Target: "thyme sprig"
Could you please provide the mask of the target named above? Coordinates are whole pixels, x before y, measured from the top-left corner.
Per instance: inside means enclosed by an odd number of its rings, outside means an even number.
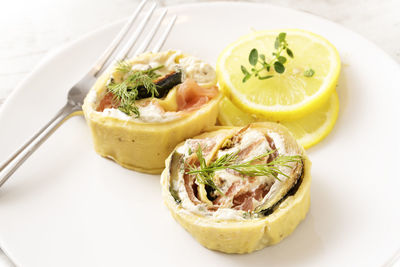
[[[300,155],[286,156],[281,155],[269,162],[265,163],[256,163],[277,151],[273,150],[269,151],[244,162],[238,163],[238,152],[229,153],[225,154],[209,164],[206,163],[200,146],[196,152],[200,164],[197,168],[195,165],[190,165],[187,174],[196,174],[196,181],[199,183],[208,185],[220,193],[223,194],[221,190],[216,186],[213,179],[215,171],[227,169],[233,170],[243,175],[252,177],[257,176],[271,176],[280,181],[279,176],[280,174],[288,178],[288,175],[281,171],[279,167],[291,167],[288,163],[295,162],[299,162],[303,159]]]
[[[116,70],[124,74],[124,79],[122,82],[118,83],[113,80],[107,85],[107,90],[114,94],[114,99],[120,103],[118,109],[130,116],[134,114],[138,118],[140,115],[139,110],[135,103],[138,98],[140,88],[146,89],[149,94],[153,97],[158,96],[157,86],[153,81],[160,76],[155,71],[163,67],[162,65],[152,68],[145,70],[132,70],[132,66],[127,62],[122,61],[117,63]]]
[[[249,57],[249,62],[252,66],[250,70],[248,70],[241,64],[241,70],[244,75],[242,82],[244,83],[248,80],[253,76],[261,80],[269,79],[275,76],[271,74],[262,75],[261,72],[265,72],[265,71],[269,73],[272,68],[274,69],[276,73],[282,74],[286,70],[284,65],[287,61],[287,58],[285,56],[285,52],[291,58],[295,57],[292,51],[288,46],[286,39],[286,32],[282,32],[276,37],[274,45],[275,50],[272,54],[272,57],[268,62],[264,54],[259,54],[257,49],[253,48],[250,52]]]

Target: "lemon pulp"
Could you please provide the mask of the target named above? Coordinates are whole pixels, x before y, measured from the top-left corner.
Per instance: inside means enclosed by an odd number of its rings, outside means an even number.
[[[293,120],[299,118],[316,110],[331,96],[336,86],[340,70],[340,59],[337,51],[334,46],[321,36],[302,30],[288,30],[283,30],[255,32],[241,38],[227,47],[220,55],[217,62],[217,73],[220,86],[227,96],[242,109],[250,113],[257,114],[274,121]],[[275,73],[272,69],[269,74],[275,75],[272,79],[262,80],[252,77],[246,83],[241,82],[244,76],[241,71],[241,65],[251,69],[248,59],[249,52],[254,48],[265,55],[268,61],[274,51],[275,38],[281,32],[286,32],[288,47],[294,52],[294,59],[286,55],[285,72],[281,74]],[[310,69],[316,73],[311,77],[306,77],[303,72]]]
[[[301,118],[294,121],[282,121],[281,124],[287,127],[299,143],[306,149],[316,144],[326,137],[332,130],[337,119],[339,110],[339,100],[336,91],[334,91],[329,98],[328,101],[313,112]],[[242,110],[230,101],[228,98],[224,97],[219,105],[219,111],[218,120],[220,124],[230,126],[242,126],[254,122],[266,121],[266,119],[260,118],[249,114]]]

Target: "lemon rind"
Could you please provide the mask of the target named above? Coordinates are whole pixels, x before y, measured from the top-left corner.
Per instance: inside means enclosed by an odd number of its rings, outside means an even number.
[[[335,89],[330,97],[327,102],[330,106],[328,109],[327,118],[324,124],[321,125],[317,130],[310,134],[306,133],[305,137],[297,138],[298,143],[302,145],[306,149],[308,149],[322,141],[331,132],[335,125],[338,117],[340,107],[339,102],[339,97]],[[221,114],[221,109],[222,111],[221,105],[225,99],[222,99],[220,103],[220,112],[218,116],[218,120],[222,125],[231,126],[241,126],[233,124],[229,119],[226,119],[227,116]],[[247,122],[249,123],[258,122],[262,122],[262,118],[253,118],[253,120]],[[280,123],[290,130],[290,127],[286,125],[284,121]],[[252,116],[245,112],[247,111],[240,110],[247,116]],[[313,114],[309,114],[304,116],[309,116]],[[226,100],[230,101],[229,99]]]
[[[305,149],[308,149],[319,143],[328,136],[333,129],[336,123],[338,116],[340,107],[339,102],[338,93],[337,95],[336,89],[332,94],[332,103],[330,103],[331,107],[329,109],[328,117],[326,123],[320,127],[317,131],[312,134],[308,134],[305,136],[309,138],[301,138],[297,140]],[[309,136],[314,136],[310,139]]]
[[[294,120],[312,112],[319,108],[324,103],[328,100],[336,87],[340,72],[341,66],[339,53],[335,47],[326,39],[321,36],[315,34],[304,30],[292,29],[282,29],[280,30],[276,30],[260,31],[243,36],[233,43],[227,46],[218,57],[216,69],[218,79],[221,90],[237,105],[241,108],[251,113],[259,115],[273,121],[290,120]],[[267,33],[272,33],[277,34],[280,32],[285,32],[295,34],[310,35],[314,37],[313,39],[325,44],[330,47],[332,62],[337,62],[329,76],[329,80],[325,79],[327,82],[321,86],[319,92],[301,102],[291,106],[285,110],[277,110],[275,105],[270,107],[252,102],[246,99],[246,96],[234,89],[233,85],[229,83],[229,76],[226,76],[226,73],[221,72],[223,63],[229,55],[231,50],[239,44],[246,41],[252,37],[263,35]],[[286,106],[280,106],[281,108]]]

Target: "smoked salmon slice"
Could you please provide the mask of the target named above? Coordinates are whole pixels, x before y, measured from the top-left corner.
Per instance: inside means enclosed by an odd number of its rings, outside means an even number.
[[[218,90],[216,86],[211,87],[207,88],[202,87],[196,83],[193,79],[187,79],[177,88],[177,99],[178,111],[183,111],[181,110],[190,111],[196,109],[207,103],[210,99],[214,97],[218,94]]]

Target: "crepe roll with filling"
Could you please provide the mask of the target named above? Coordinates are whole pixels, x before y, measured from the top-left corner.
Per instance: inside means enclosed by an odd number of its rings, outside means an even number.
[[[207,248],[227,253],[249,253],[277,243],[292,233],[299,223],[305,218],[310,202],[310,170],[311,164],[303,149],[296,141],[285,127],[275,123],[255,123],[245,127],[218,127],[213,131],[205,133],[179,144],[166,161],[166,169],[162,172],[161,180],[163,199],[174,218],[199,242]]]
[[[161,173],[164,167],[165,160],[178,143],[188,138],[199,134],[215,124],[218,111],[218,103],[221,97],[220,93],[216,85],[216,77],[214,69],[208,64],[198,58],[184,54],[178,51],[168,51],[157,53],[145,53],[125,62],[118,62],[112,70],[102,75],[91,89],[84,101],[83,110],[86,119],[91,131],[95,150],[100,155],[111,159],[127,168],[146,173]]]

